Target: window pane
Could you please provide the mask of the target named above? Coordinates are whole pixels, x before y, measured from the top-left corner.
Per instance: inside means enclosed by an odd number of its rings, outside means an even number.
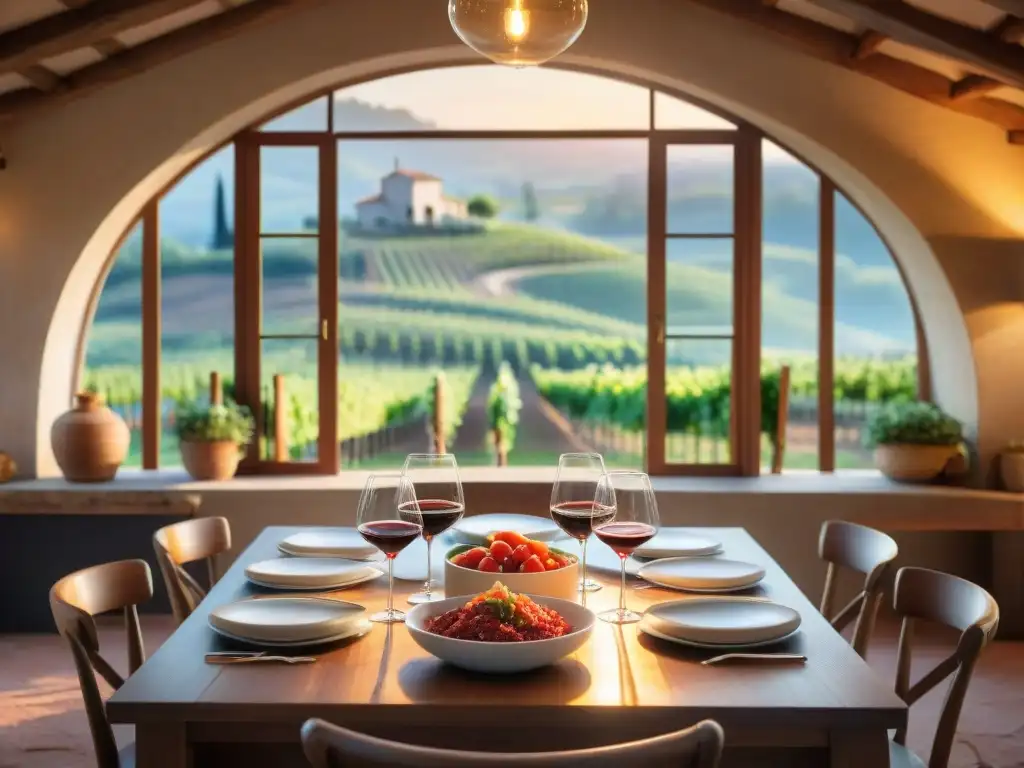
[[[667,464],[725,464],[731,462],[730,429],[731,397],[732,340],[669,339],[666,343],[666,405],[667,413],[665,453]]]
[[[407,131],[444,129],[463,130],[649,129],[649,89],[603,77],[549,68],[512,69],[488,64],[427,70],[398,75],[344,88],[334,93],[334,131]]]
[[[668,211],[667,230],[668,234],[732,234],[734,214],[734,147],[717,145],[673,145],[668,147],[667,207]]]
[[[732,238],[706,239],[669,239],[666,244],[667,270],[666,301],[666,332],[668,336],[681,335],[693,336],[716,335],[731,335],[733,327],[734,268],[733,263],[734,242]]]
[[[560,454],[591,445],[616,466],[642,467],[645,374],[628,397],[612,381],[636,378],[646,358],[646,142],[633,140],[354,140],[339,141],[339,215],[342,221],[340,305],[343,460],[346,467],[394,466],[407,452],[423,449],[428,440],[423,411],[430,408],[433,376],[443,369],[454,423],[447,444],[463,465],[496,463],[488,404],[502,361],[511,366],[523,406],[509,460],[512,465],[554,465]],[[600,397],[590,385],[598,372],[610,385]]]
[[[101,394],[111,408],[124,418],[131,432],[131,449],[124,466],[142,467],[142,415],[141,254],[142,226],[139,222],[130,231],[114,257],[112,266],[101,289],[96,312],[86,338],[86,352],[83,388]]]
[[[283,429],[280,433],[285,461],[310,462],[317,460],[317,440],[319,431],[318,382],[318,343],[317,339],[287,340],[264,339],[261,343],[261,401],[264,412],[264,434],[260,436],[260,457],[266,460],[274,460],[278,450],[276,414],[281,413]]]
[[[318,293],[318,257],[319,241],[315,238],[262,238],[261,243],[261,263],[262,267],[261,298],[262,319],[261,334],[266,335],[297,335],[318,336],[320,332],[320,317]]]
[[[321,97],[273,119],[261,126],[259,130],[266,132],[312,131],[323,132],[328,131],[328,97]]]
[[[260,149],[261,219],[261,234],[287,234],[316,233],[317,227],[319,191],[319,149],[315,147],[288,147],[266,146]]]
[[[182,405],[209,400],[209,374],[215,371],[221,374],[226,394],[230,396],[234,365],[234,146],[228,146],[200,163],[165,195],[159,204],[161,261],[161,316],[162,350],[161,379],[163,418],[160,466],[180,466],[181,460],[174,428],[174,410]]]
[[[734,124],[706,110],[680,99],[658,92],[655,95],[655,129],[660,130],[687,129],[701,129],[724,130],[737,128]]]
[[[818,465],[818,390],[819,216],[820,179],[817,173],[773,143],[765,141],[763,145],[763,224],[764,230],[762,280],[762,355],[765,370],[762,374],[762,396],[772,424],[776,423],[779,370],[785,365],[790,367],[790,392],[783,469],[816,469]],[[764,435],[762,464],[770,470],[775,432],[773,428]]]
[[[916,398],[917,380],[916,336],[912,308],[901,276],[887,248],[869,221],[843,195],[836,193],[836,325],[835,329],[836,357],[835,385],[836,397],[836,463],[838,468],[874,466],[870,451],[863,447],[863,434],[868,416],[883,403]]]

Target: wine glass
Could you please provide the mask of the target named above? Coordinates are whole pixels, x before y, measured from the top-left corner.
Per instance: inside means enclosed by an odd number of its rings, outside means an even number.
[[[637,623],[641,618],[640,614],[627,610],[625,601],[626,589],[626,560],[636,547],[640,546],[655,536],[660,524],[657,504],[648,474],[641,472],[616,471],[607,473],[598,481],[594,502],[594,534],[620,557],[621,575],[619,607],[599,614],[601,620],[615,624]]]
[[[431,552],[433,539],[453,526],[463,515],[465,508],[464,496],[456,458],[451,454],[410,454],[404,464],[402,474],[411,480],[416,491],[416,500],[422,521],[422,534],[427,546],[427,577],[422,591],[415,593],[408,598],[408,602],[414,604],[434,602],[444,598],[433,591]]]
[[[396,556],[423,532],[422,517],[417,506],[415,489],[410,479],[401,474],[375,474],[368,478],[361,495],[357,515],[357,530],[365,540],[385,554],[388,565],[388,594],[387,609],[369,616],[371,621],[381,623],[400,623],[405,621],[406,614],[393,608],[393,563]]]
[[[582,553],[582,576],[579,587],[581,592],[592,592],[602,589],[601,584],[588,578],[586,561],[587,543],[592,530],[600,521],[595,518],[595,499],[597,484],[606,471],[602,456],[597,453],[567,453],[560,456],[556,477],[552,490],[550,504],[551,517],[564,533],[580,542]],[[610,511],[604,510],[605,515],[610,517]]]

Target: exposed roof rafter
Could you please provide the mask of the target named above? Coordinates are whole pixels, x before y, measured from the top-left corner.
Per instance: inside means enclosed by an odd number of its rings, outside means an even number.
[[[1024,17],[1024,0],[981,0],[986,4],[1005,13],[1014,15],[1020,17]]]
[[[954,100],[979,97],[1005,86],[1000,82],[982,75],[968,75],[963,78],[951,84],[949,98]]]
[[[873,30],[868,30],[860,36],[852,53],[852,58],[856,60],[862,60],[874,54],[883,43],[889,40],[888,36]]]

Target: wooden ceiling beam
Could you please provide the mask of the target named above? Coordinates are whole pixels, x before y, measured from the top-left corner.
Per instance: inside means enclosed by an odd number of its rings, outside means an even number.
[[[986,31],[973,29],[923,11],[909,3],[886,0],[811,0],[814,4],[885,34],[896,40],[936,54],[964,62],[974,71],[1015,87],[1024,89],[1024,48],[993,39]]]
[[[890,38],[879,32],[872,30],[868,30],[860,36],[851,55],[854,60],[862,60],[876,53],[879,47]]]
[[[973,98],[985,95],[1000,88],[1005,87],[1003,83],[981,75],[968,75],[950,85],[949,99],[954,100]]]
[[[93,0],[85,4],[73,7],[64,12],[48,16],[24,26],[0,33],[0,75],[39,63],[43,60],[85,47],[129,29],[146,24],[201,3],[204,0]]]
[[[984,3],[1005,13],[1019,17],[1024,17],[1024,0],[982,0]]]
[[[858,41],[856,36],[792,14],[740,0],[686,0],[692,3],[770,31],[793,43],[797,49],[813,57],[868,77],[942,107],[992,123],[1009,132],[1017,132],[1024,141],[1024,108],[1001,100],[986,98],[951,100],[949,96],[952,80],[926,68],[878,52],[860,62],[850,57]]]
[[[260,0],[244,4],[233,10],[215,15],[123,51],[72,73],[62,79],[62,86],[50,94],[31,89],[24,89],[0,95],[0,122],[22,117],[41,108],[54,106],[95,91],[235,35],[252,26],[325,1],[321,0]]]
[[[37,89],[41,91],[48,92],[56,90],[63,82],[61,77],[51,70],[40,65],[34,65],[18,70],[18,74],[27,80]]]
[[[1024,19],[1011,15],[1007,15],[989,30],[989,34],[1007,43],[1021,43],[1024,39]]]
[[[1008,132],[1008,142],[1012,144],[1017,145],[1024,146],[1024,130],[1017,130]]]

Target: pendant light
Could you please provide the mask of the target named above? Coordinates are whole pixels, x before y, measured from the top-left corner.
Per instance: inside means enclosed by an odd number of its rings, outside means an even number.
[[[588,0],[449,0],[449,16],[453,29],[466,45],[497,63],[520,68],[539,65],[561,54],[576,41],[584,29],[588,15]]]

